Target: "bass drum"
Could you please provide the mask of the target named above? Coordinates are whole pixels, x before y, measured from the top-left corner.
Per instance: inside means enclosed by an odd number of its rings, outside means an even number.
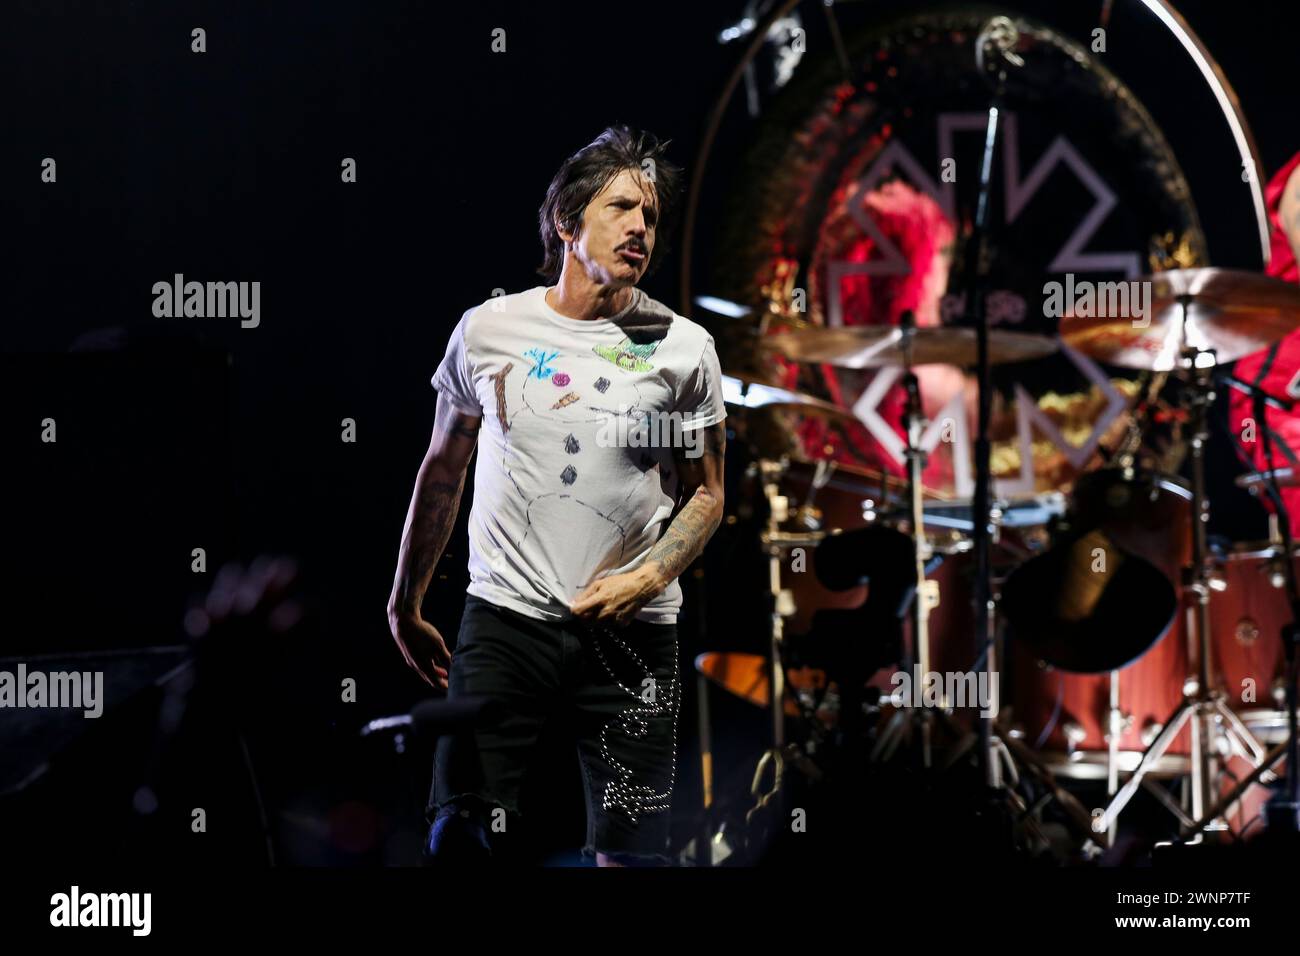
[[[1107,772],[1109,719],[1113,673],[1118,679],[1119,767],[1124,772],[1136,767],[1148,745],[1180,703],[1190,664],[1179,586],[1182,566],[1191,560],[1190,490],[1177,478],[1162,474],[1103,469],[1081,476],[1072,496],[1069,515],[1057,546],[1013,572],[1004,586],[1002,611],[1008,621],[1011,722],[1057,773],[1076,778],[1104,778]],[[1186,773],[1191,731],[1181,731],[1153,771],[1158,774]],[[1079,594],[1092,595],[1082,606],[1076,602]],[[1104,594],[1107,588],[1121,588],[1117,596]],[[1083,547],[1084,560],[1069,552]]]
[[[1107,776],[1108,744],[1106,735],[1111,689],[1111,674],[1072,674],[1021,654],[1012,661],[1009,694],[1013,725],[1023,733],[1025,742],[1042,755],[1050,768],[1059,775],[1079,779],[1101,779]],[[1119,741],[1119,768],[1126,772],[1135,769],[1143,752],[1181,701],[1189,660],[1182,627],[1175,627],[1140,658],[1117,673],[1122,730]],[[1160,776],[1187,772],[1191,733],[1184,727],[1153,771]]]
[[[1100,674],[1123,668],[1142,656],[1171,629],[1178,606],[1180,570],[1190,557],[1190,491],[1174,478],[1157,474],[1104,469],[1084,475],[1076,485],[1066,519],[1056,528],[1052,545],[1046,552],[1023,563],[1009,575],[1001,591],[1000,611],[1007,623],[1010,636],[1024,652],[1054,668],[1073,673]]]

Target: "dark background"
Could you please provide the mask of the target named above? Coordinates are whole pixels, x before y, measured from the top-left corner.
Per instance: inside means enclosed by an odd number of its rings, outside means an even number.
[[[278,2],[10,3],[0,33],[0,78],[7,93],[0,166],[8,265],[3,286],[4,608],[0,655],[181,643],[181,614],[222,563],[271,552],[296,556],[307,617],[296,636],[275,647],[253,645],[225,682],[217,704],[257,693],[266,704],[250,743],[284,855],[303,862],[412,862],[418,844],[428,756],[416,745],[403,756],[353,737],[365,719],[404,711],[425,695],[396,653],[383,616],[406,507],[433,420],[434,393],[428,383],[456,318],[499,288],[513,292],[538,283],[537,206],[558,163],[614,121],[672,138],[674,159],[688,167],[739,46],[719,46],[716,33],[743,13],[734,2],[451,4]],[[1258,248],[1221,117],[1175,46],[1134,2],[1115,4],[1107,63],[1142,97],[1184,164],[1217,265],[1259,268]],[[1295,34],[1273,2],[1179,4],[1237,89],[1269,174],[1300,148],[1294,105]],[[152,319],[152,284],[180,272],[188,279],[262,282],[261,327],[243,330],[236,319]],[[727,580],[704,620],[689,587],[682,660],[708,648],[761,646],[760,581]],[[751,121],[733,101],[706,176],[697,268],[726,253],[708,245],[709,223],[749,137]],[[428,597],[426,617],[454,635],[466,582],[463,518]],[[1018,4],[1084,38],[1101,4]],[[681,821],[697,800],[690,707],[682,713]],[[722,702],[737,755],[761,747],[762,722]],[[677,242],[646,289],[679,310]],[[812,56],[828,47],[821,4],[801,5]],[[746,545],[723,530],[705,563],[714,574]],[[1251,537],[1261,515],[1236,499],[1227,531]],[[565,811],[557,815],[557,848],[581,842],[581,820]],[[215,748],[206,772],[228,784],[242,772]],[[865,22],[870,3],[841,4],[842,24]],[[39,421],[58,420],[59,444],[41,445]],[[58,184],[39,181],[44,156],[58,160]],[[358,183],[340,182],[341,158],[357,159]],[[191,53],[191,28],[207,29],[207,53]],[[207,549],[208,573],[190,571],[193,547]],[[507,53],[490,52],[492,28],[507,29]],[[357,703],[339,702],[342,679],[357,680]],[[356,419],[357,442],[340,441],[342,418]],[[106,809],[120,804],[125,784],[101,793]],[[564,807],[580,793],[575,766]]]

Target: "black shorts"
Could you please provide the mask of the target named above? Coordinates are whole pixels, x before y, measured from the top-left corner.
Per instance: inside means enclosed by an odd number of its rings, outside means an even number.
[[[432,791],[426,814],[432,824],[440,809],[472,807],[487,813],[490,842],[497,843],[498,823],[521,813],[519,798],[523,778],[545,723],[560,718],[576,739],[588,807],[585,857],[599,852],[627,862],[668,862],[670,806],[675,777],[676,735],[680,690],[676,625],[635,621],[625,628],[596,627],[576,620],[548,622],[527,617],[471,595],[467,600],[449,673],[449,699],[473,695],[493,702],[492,719],[475,728],[440,738],[437,747]]]

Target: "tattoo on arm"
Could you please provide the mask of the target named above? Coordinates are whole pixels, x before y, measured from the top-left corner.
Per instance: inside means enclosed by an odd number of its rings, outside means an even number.
[[[394,595],[399,606],[407,610],[417,610],[453,529],[465,480],[463,471],[455,481],[426,472],[422,474],[408,514],[398,564],[398,578]]]
[[[669,580],[677,578],[699,555],[721,522],[722,506],[720,486],[726,440],[725,425],[720,423],[704,428],[696,457],[690,459],[683,454],[675,456],[683,490],[690,492],[690,497],[674,518],[662,537],[650,551],[647,560],[657,562],[664,577]],[[715,484],[711,485],[705,479],[711,472]]]
[[[721,521],[721,505],[709,490],[701,486],[673,520],[662,537],[651,550],[646,560],[657,562],[665,579],[670,580],[676,579],[695,559],[703,550],[705,545]]]

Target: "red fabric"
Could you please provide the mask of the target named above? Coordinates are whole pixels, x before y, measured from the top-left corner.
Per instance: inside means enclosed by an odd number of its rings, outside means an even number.
[[[1269,182],[1264,192],[1271,227],[1271,258],[1266,274],[1291,282],[1300,282],[1300,271],[1280,217],[1279,207],[1287,181],[1300,164],[1299,152]],[[1258,383],[1266,392],[1279,397],[1289,397],[1288,388],[1300,372],[1300,330],[1281,339],[1269,370]],[[1254,409],[1251,398],[1238,390],[1230,389],[1229,421],[1247,457],[1258,470],[1268,466],[1257,428],[1251,429],[1253,436],[1246,430],[1253,419]],[[1292,451],[1300,455],[1300,407],[1289,412],[1270,407],[1266,411],[1267,423]],[[1266,349],[1242,359],[1236,365],[1234,376],[1254,384],[1270,351]],[[1290,514],[1293,533],[1300,535],[1300,488],[1283,489],[1284,501]],[[1274,464],[1280,467],[1290,464],[1280,448],[1274,447]],[[1243,437],[1253,437],[1253,441],[1242,441]]]
[[[939,304],[946,285],[946,268],[941,269],[942,251],[954,241],[955,229],[932,198],[900,181],[893,181],[864,196],[853,195],[848,201],[862,204],[863,212],[874,220],[876,226],[909,265],[907,272],[882,275],[848,275],[839,280],[843,325],[899,325],[903,312],[912,310],[918,327],[940,324]],[[802,421],[796,431],[808,456],[861,465],[864,459],[876,468],[899,477],[906,475],[906,466],[895,461],[861,422],[851,422],[845,428],[853,448],[847,447],[838,430],[821,418],[810,416]],[[850,262],[867,262],[882,257],[874,239],[864,235],[845,204],[826,222],[819,243],[823,255]],[[897,383],[885,394],[875,412],[905,441],[902,421],[906,404],[906,391]],[[952,467],[947,455],[929,455],[923,478],[928,487],[946,487],[952,481]],[[846,408],[852,405],[855,394],[847,394],[834,366],[822,365],[818,369],[831,400]],[[789,387],[794,387],[798,369],[791,366]]]

